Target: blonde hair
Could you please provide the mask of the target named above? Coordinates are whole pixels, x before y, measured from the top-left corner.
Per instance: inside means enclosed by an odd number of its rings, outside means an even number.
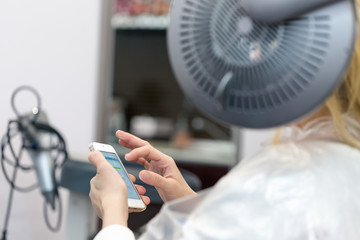
[[[360,31],[358,33],[357,40],[353,56],[343,82],[326,101],[326,105],[329,110],[333,120],[335,127],[340,138],[343,142],[349,145],[360,149],[360,140],[353,136],[348,130],[345,125],[344,120],[342,117],[343,114],[351,115],[358,122],[360,122]],[[356,0],[357,13],[359,17],[360,4],[360,0]],[[358,23],[358,28],[360,29],[360,23]]]

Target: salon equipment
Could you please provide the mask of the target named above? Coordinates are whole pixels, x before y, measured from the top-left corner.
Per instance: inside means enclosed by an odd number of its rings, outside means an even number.
[[[51,231],[56,231],[60,229],[62,207],[58,189],[58,182],[56,179],[56,173],[62,166],[67,159],[66,143],[60,133],[49,124],[45,113],[41,111],[41,100],[39,95],[34,88],[27,86],[21,86],[14,91],[11,100],[12,107],[18,119],[9,120],[7,132],[3,137],[1,143],[1,166],[6,179],[11,186],[2,239],[3,240],[7,239],[7,227],[9,220],[13,195],[15,190],[22,192],[27,192],[33,190],[39,186],[42,194],[45,200],[44,209],[44,215],[46,223]],[[31,111],[31,113],[20,113],[16,107],[15,101],[17,94],[26,91],[35,95],[38,104]],[[16,180],[19,170],[24,171],[36,170],[37,183],[26,187],[21,187],[16,184]],[[54,212],[58,209],[58,220],[55,227],[51,225],[48,218],[48,204]],[[33,165],[26,165],[23,160],[26,156],[26,151],[30,157]],[[13,168],[12,175],[9,174],[8,169],[9,166]]]
[[[351,58],[357,34],[357,23],[354,0],[325,0],[307,1],[285,0],[211,0],[205,1],[186,0],[182,1],[173,1],[170,16],[170,24],[168,32],[168,46],[171,62],[179,83],[186,94],[198,108],[212,117],[226,123],[249,128],[262,128],[278,126],[295,120],[315,110],[332,92],[339,84]]]

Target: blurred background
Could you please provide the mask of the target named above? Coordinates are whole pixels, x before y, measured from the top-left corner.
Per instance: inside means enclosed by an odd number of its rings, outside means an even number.
[[[114,146],[121,157],[128,151],[118,146],[114,133],[117,129],[128,131],[149,141],[161,151],[173,157],[179,166],[198,190],[212,186],[242,158],[250,155],[258,149],[264,141],[271,138],[274,130],[246,130],[224,125],[209,118],[196,109],[183,94],[177,83],[169,62],[166,41],[166,32],[169,21],[170,0],[141,0],[47,1],[43,0],[25,1],[12,1],[0,0],[0,135],[5,134],[8,120],[16,118],[10,104],[11,95],[16,88],[22,85],[29,85],[36,89],[41,96],[43,109],[47,114],[50,124],[60,131],[67,143],[70,163],[74,164],[63,170],[62,185],[60,192],[63,203],[62,214],[62,225],[59,232],[54,233],[48,229],[43,219],[43,198],[38,189],[28,193],[14,193],[8,231],[8,239],[54,239],[88,239],[99,230],[100,223],[92,209],[87,195],[89,177],[95,174],[87,162],[88,144],[93,141],[105,142]],[[129,227],[136,231],[157,212],[162,205],[154,195],[153,206],[143,213],[130,216]],[[10,186],[1,172],[0,177],[0,229],[3,230]],[[18,175],[17,181],[20,185],[36,180],[35,172]],[[29,101],[24,99],[17,104],[29,105]],[[77,179],[78,173],[83,173],[88,177]],[[139,170],[136,166],[129,166],[134,173]]]

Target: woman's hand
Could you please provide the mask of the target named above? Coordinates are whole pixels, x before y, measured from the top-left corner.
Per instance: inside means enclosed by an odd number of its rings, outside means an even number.
[[[140,179],[146,184],[154,186],[157,190],[162,200],[165,202],[196,193],[189,187],[189,186],[184,179],[172,158],[162,153],[151,146],[148,142],[134,136],[134,135],[118,130],[115,135],[119,138],[119,144],[132,150],[131,152],[125,155],[125,160],[136,162],[144,166],[146,170],[141,171],[139,175]]]
[[[93,206],[98,215],[103,221],[103,227],[105,227],[114,224],[120,224],[127,227],[128,213],[128,202],[127,197],[128,195],[126,186],[120,175],[116,171],[105,159],[102,154],[98,151],[93,151],[88,156],[89,161],[96,167],[97,171],[96,176],[91,179],[90,184],[90,191],[89,195]]]
[[[119,174],[105,159],[99,151],[89,153],[88,157],[89,161],[97,168],[97,175],[91,179],[90,184],[91,189],[89,194],[93,207],[97,213],[97,214],[103,221],[103,227],[105,227],[114,224],[119,224],[127,227],[128,211],[128,195],[127,188],[123,180]],[[145,193],[145,188],[139,185],[135,185],[145,204],[147,205],[151,202],[147,196],[143,196]],[[135,177],[129,174],[131,181],[135,183]]]

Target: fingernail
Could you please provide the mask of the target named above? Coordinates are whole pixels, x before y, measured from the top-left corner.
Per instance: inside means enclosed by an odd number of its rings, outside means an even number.
[[[124,140],[124,136],[122,134],[118,134],[118,138],[122,140]]]
[[[125,160],[129,161],[128,158],[128,154],[125,154],[124,159],[125,157]]]
[[[139,176],[142,181],[146,181],[148,179],[149,175],[148,173],[144,171],[145,172],[142,172]]]

